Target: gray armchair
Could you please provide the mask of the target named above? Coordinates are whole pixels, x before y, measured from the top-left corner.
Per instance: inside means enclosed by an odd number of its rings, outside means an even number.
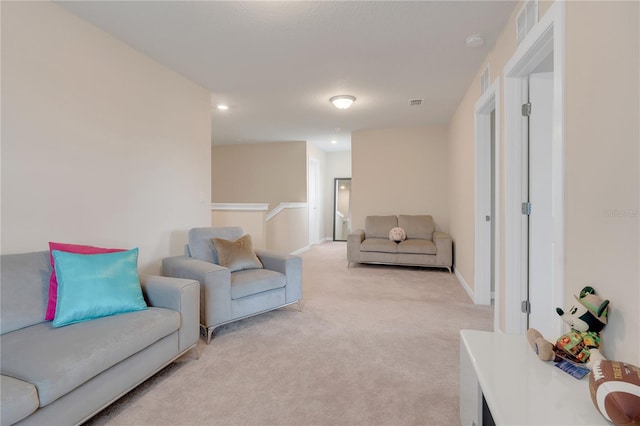
[[[200,284],[200,324],[206,336],[207,344],[210,343],[214,330],[222,325],[295,303],[300,304],[302,297],[302,259],[298,256],[278,254],[263,250],[254,250],[265,269],[252,269],[233,272],[218,264],[218,255],[211,238],[221,238],[234,241],[244,235],[241,227],[214,227],[212,228],[194,228],[190,230],[184,256],[165,258],[162,267],[164,276],[197,280]]]

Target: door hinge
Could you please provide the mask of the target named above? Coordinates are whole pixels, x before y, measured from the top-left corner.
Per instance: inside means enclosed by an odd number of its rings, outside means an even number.
[[[529,314],[531,313],[531,306],[529,301],[527,300],[525,300],[521,302],[521,309],[522,313]]]
[[[527,117],[529,117],[531,113],[531,104],[532,103],[528,102],[524,104],[522,104],[522,111],[521,109],[522,116]]]
[[[529,202],[522,202],[521,209],[522,214],[527,216],[531,215],[531,203]]]

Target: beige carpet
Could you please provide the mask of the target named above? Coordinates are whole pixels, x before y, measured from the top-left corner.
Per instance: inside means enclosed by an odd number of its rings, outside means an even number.
[[[299,312],[296,305],[231,324],[219,329],[210,345],[199,342],[200,360],[187,359],[168,367],[91,420],[92,425],[449,425],[459,424],[458,380],[459,330],[465,328],[490,330],[492,322],[492,308],[473,305],[454,275],[445,270],[369,265],[358,265],[347,268],[345,243],[331,242],[316,246],[302,255],[304,272],[304,310]]]

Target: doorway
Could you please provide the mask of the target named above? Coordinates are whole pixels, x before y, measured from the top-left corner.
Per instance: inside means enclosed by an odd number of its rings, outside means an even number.
[[[350,227],[351,220],[350,209],[351,187],[351,178],[334,178],[334,185],[333,236],[333,241],[346,241],[347,237],[351,230]]]
[[[564,306],[564,100],[564,2],[555,2],[537,25],[532,28],[504,68],[505,106],[505,240],[504,262],[505,278],[504,323],[506,332],[523,334],[529,327],[537,328],[543,335],[562,335],[562,322],[554,313],[554,307]]]
[[[500,81],[498,77],[478,100],[475,106],[475,157],[476,161],[475,174],[475,231],[474,264],[474,289],[473,293],[474,303],[479,304],[489,305],[494,295],[499,299],[499,292],[494,291],[496,284],[499,280],[499,229],[497,225],[499,221],[499,151],[500,130],[499,115],[495,112],[500,110]],[[493,319],[496,324],[498,319]]]

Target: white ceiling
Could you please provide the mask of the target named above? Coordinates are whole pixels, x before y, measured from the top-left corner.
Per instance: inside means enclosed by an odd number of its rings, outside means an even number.
[[[206,88],[212,93],[212,103],[227,103],[231,108],[226,111],[212,110],[212,144],[219,144],[279,141],[310,141],[326,151],[350,149],[351,131],[376,128],[419,126],[447,123],[515,6],[513,1],[334,1],[271,2],[207,1],[79,1],[58,3],[74,13]],[[338,110],[329,103],[329,97],[340,94],[352,94],[358,98],[350,110]],[[466,47],[464,38],[477,32],[486,37],[484,46],[474,49]],[[409,107],[409,99],[425,99],[421,107]]]

